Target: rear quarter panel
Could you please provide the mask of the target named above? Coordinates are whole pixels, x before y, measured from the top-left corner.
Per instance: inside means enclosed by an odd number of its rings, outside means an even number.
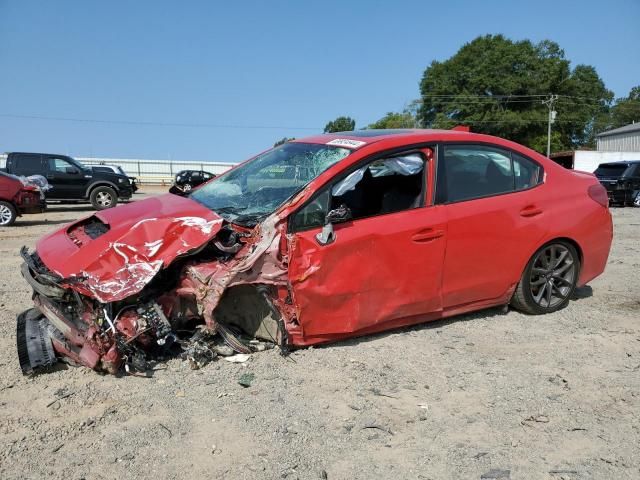
[[[4,176],[0,176],[0,200],[7,201],[13,203],[18,191],[22,188],[22,184],[17,180]]]
[[[563,169],[559,170],[553,169],[548,176],[550,198],[552,206],[550,210],[548,237],[544,243],[557,238],[565,238],[574,241],[578,247],[581,258],[581,268],[577,286],[583,286],[591,280],[603,273],[605,268],[611,246],[613,235],[613,228],[611,215],[607,207],[603,207],[588,196],[588,187],[599,183],[594,175]]]

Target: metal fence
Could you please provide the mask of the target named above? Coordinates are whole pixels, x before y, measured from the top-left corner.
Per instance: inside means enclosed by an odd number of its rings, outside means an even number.
[[[235,165],[234,163],[198,161],[158,160],[129,159],[115,158],[90,157],[76,157],[77,160],[88,166],[99,165],[113,165],[120,166],[130,176],[137,177],[140,183],[165,185],[171,183],[176,173],[182,170],[203,170],[217,175],[223,173]],[[6,155],[2,154],[0,157],[0,168],[4,168],[6,164]]]

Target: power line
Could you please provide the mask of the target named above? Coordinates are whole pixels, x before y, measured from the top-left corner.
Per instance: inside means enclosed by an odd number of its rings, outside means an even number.
[[[142,126],[182,127],[193,128],[216,128],[239,129],[267,129],[290,130],[305,130],[322,131],[322,127],[299,127],[285,126],[263,125],[214,124],[202,123],[184,123],[162,122],[139,121],[117,120],[95,119],[47,116],[39,115],[21,115],[4,113],[0,113],[0,117],[22,119],[30,119],[50,121],[62,121],[83,123],[114,124]]]

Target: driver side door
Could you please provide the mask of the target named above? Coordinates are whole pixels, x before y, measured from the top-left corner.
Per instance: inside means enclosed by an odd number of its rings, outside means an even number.
[[[53,156],[46,156],[44,159],[47,181],[54,187],[47,193],[47,197],[52,198],[71,199],[84,197],[87,181],[84,176],[84,172],[65,158]]]
[[[433,169],[430,149],[411,153],[420,157],[424,167],[411,178],[407,175],[382,175],[380,159],[370,162],[367,169],[351,190],[345,191],[344,180],[355,172],[340,176],[290,218],[291,239],[289,257],[289,279],[298,309],[298,320],[305,343],[314,343],[357,334],[363,334],[438,318],[442,309],[441,284],[446,238],[446,223],[442,207],[432,205],[430,197]],[[334,236],[332,241],[323,245],[318,239],[326,211],[346,204],[352,213],[352,219],[333,225]]]

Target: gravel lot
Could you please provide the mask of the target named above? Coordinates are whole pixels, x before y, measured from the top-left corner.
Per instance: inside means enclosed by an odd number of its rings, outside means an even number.
[[[22,377],[15,349],[15,316],[31,306],[30,289],[20,276],[18,249],[25,244],[33,248],[38,237],[91,211],[87,206],[53,206],[47,214],[22,217],[13,228],[0,229],[0,478],[163,478],[414,479],[506,478],[519,479],[640,479],[640,209],[614,209],[615,239],[606,273],[581,290],[567,308],[549,316],[535,317],[492,309],[444,321],[319,348],[297,351],[285,360],[275,350],[256,354],[245,365],[218,361],[192,372],[187,361],[171,360],[151,378],[103,376],[84,368],[65,368],[32,378]],[[248,389],[238,385],[238,377],[249,372],[256,378]]]

